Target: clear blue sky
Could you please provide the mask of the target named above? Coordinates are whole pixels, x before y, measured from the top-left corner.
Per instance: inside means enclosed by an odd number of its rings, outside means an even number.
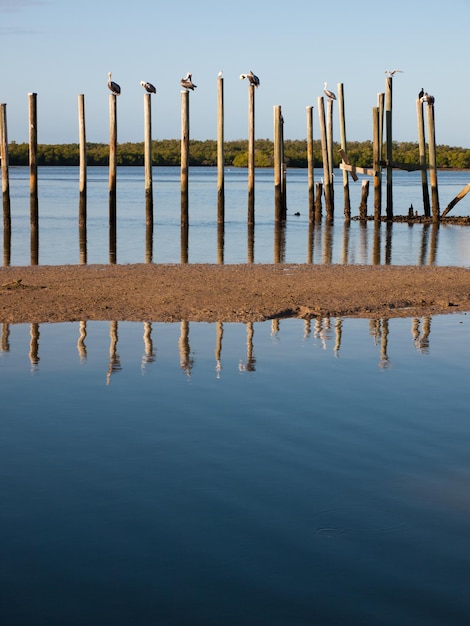
[[[139,81],[148,80],[157,86],[157,95],[152,99],[153,138],[180,138],[180,78],[190,70],[199,89],[190,94],[191,139],[216,139],[217,73],[223,69],[225,101],[225,139],[247,138],[247,83],[238,77],[251,69],[260,77],[261,85],[256,94],[256,137],[273,138],[273,105],[282,105],[285,139],[306,138],[306,106],[314,105],[314,134],[318,137],[317,97],[322,95],[323,81],[335,92],[339,82],[344,84],[348,140],[371,140],[371,112],[385,83],[384,70],[398,68],[405,72],[394,77],[394,140],[417,141],[415,100],[421,87],[436,97],[436,143],[470,147],[470,91],[468,49],[470,14],[470,0],[397,0],[387,3],[372,0],[323,2],[300,0],[288,2],[260,0],[223,3],[212,0],[160,2],[156,0],[0,0],[0,29],[2,60],[0,67],[0,102],[7,103],[9,141],[28,141],[28,92],[38,93],[38,139],[40,143],[78,142],[77,95],[85,94],[87,140],[93,142],[109,141],[107,73],[111,71],[123,90],[118,102],[118,142],[143,140],[143,91]],[[338,127],[335,107],[335,137]]]

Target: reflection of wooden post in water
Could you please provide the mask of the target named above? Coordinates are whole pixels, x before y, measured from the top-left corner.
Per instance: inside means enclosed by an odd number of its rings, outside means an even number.
[[[306,106],[307,118],[307,160],[308,182],[308,195],[309,217],[309,221],[312,222],[315,220],[315,197],[314,174],[314,162],[313,139],[313,106]]]
[[[248,224],[254,224],[255,220],[254,208],[255,170],[255,87],[253,84],[249,84],[248,91],[249,98],[248,99]]]
[[[391,265],[392,261],[392,242],[393,222],[387,221],[386,226],[385,252],[385,265]]]
[[[327,264],[327,265],[331,264],[332,260],[332,223],[329,221],[327,221],[324,226],[323,238],[323,264]]]
[[[180,232],[180,239],[181,243],[180,250],[180,263],[184,264],[188,263],[189,255],[188,251],[189,245],[189,229],[188,225],[181,225]]]
[[[346,129],[345,114],[344,91],[343,83],[338,83],[337,87],[338,89],[338,105],[339,115],[340,137],[340,144],[342,149],[347,153]],[[351,215],[349,180],[349,176],[347,170],[343,170],[343,183],[344,205],[344,216],[346,220],[350,220]]]
[[[422,331],[420,334],[420,320],[417,318],[413,318],[412,323],[412,333],[414,344],[417,350],[425,354],[429,352],[429,337],[431,330],[431,317],[426,315],[423,319]]]
[[[87,325],[86,321],[80,321],[79,328],[80,333],[79,338],[77,342],[77,349],[80,357],[80,361],[84,361],[87,356],[87,351],[85,343],[85,340],[87,336]]]
[[[387,176],[386,185],[386,195],[387,199],[386,209],[387,219],[393,219],[393,207],[392,168],[393,151],[392,148],[392,91],[392,76],[386,77],[385,94],[385,113],[386,135],[386,172]]]
[[[380,265],[381,261],[381,221],[375,221],[374,224],[373,241],[372,264],[375,265]]]
[[[121,371],[122,367],[121,368],[120,357],[117,352],[118,334],[118,321],[110,321],[110,339],[109,360],[109,364],[106,379],[107,386],[111,381],[111,376],[115,373]]]
[[[146,262],[152,262],[153,234],[153,224],[154,220],[153,209],[153,188],[152,165],[152,124],[151,101],[151,93],[144,93],[144,159],[145,181],[146,228]]]
[[[218,222],[217,227],[217,264],[224,264],[224,222]]]
[[[40,335],[39,328],[39,324],[35,323],[30,325],[30,338],[31,336],[29,356],[31,365],[34,370],[38,364],[40,359],[38,354],[39,348],[39,339]]]
[[[324,180],[325,210],[327,219],[331,221],[333,217],[333,201],[331,183],[328,141],[326,124],[325,120],[324,97],[318,97],[318,105],[322,153]]]
[[[437,177],[436,141],[435,136],[434,104],[427,102],[427,109],[428,133],[429,155],[429,167],[431,191],[432,207],[432,215],[433,221],[438,221],[440,216],[439,198],[438,194]]]
[[[313,220],[309,220],[308,229],[307,255],[307,263],[309,264],[313,263],[313,254],[314,240],[314,236],[315,224]]]
[[[188,227],[189,221],[188,207],[189,199],[189,183],[188,179],[189,165],[189,92],[186,90],[181,92],[181,219],[180,217],[181,227]]]
[[[277,317],[277,319],[273,319],[271,322],[271,337],[277,337],[278,334],[280,330],[280,321]]]
[[[421,169],[420,173],[421,177],[422,192],[423,200],[424,215],[429,217],[431,215],[428,183],[427,176],[427,161],[426,156],[425,133],[425,128],[423,110],[423,104],[419,98],[416,100],[416,104],[418,127],[419,164],[420,162]]]
[[[153,346],[153,341],[151,336],[152,332],[152,324],[149,322],[144,322],[144,332],[143,336],[144,346],[144,353],[142,357],[141,365],[141,369],[144,374],[147,364],[155,362],[155,352]]]
[[[422,234],[421,243],[418,261],[418,265],[425,265],[426,263],[428,245],[429,227],[429,223],[423,223],[422,228]]]
[[[381,219],[382,201],[382,192],[381,188],[382,184],[381,167],[381,140],[380,117],[380,111],[378,106],[372,109],[373,127],[373,169],[375,173],[373,178],[374,194],[374,220],[377,221]]]
[[[368,237],[367,222],[360,222],[359,235],[360,244],[359,249],[360,257],[362,263],[368,263]]]
[[[85,114],[85,103],[83,94],[78,94],[78,113],[79,135],[79,216],[78,220],[79,228],[79,242],[80,264],[87,264],[87,154],[86,137]]]
[[[254,328],[253,323],[249,322],[247,325],[247,349],[246,364],[240,361],[239,366],[240,371],[254,371],[257,369],[255,367],[256,359],[254,355],[254,348],[253,344],[254,332]]]
[[[39,226],[38,203],[38,176],[37,153],[37,93],[28,93],[29,103],[29,157],[30,179],[30,227],[31,235],[30,239],[31,255],[31,265],[37,265],[39,261]]]
[[[341,346],[342,332],[342,319],[340,318],[336,318],[335,325],[335,339],[334,352],[337,357]]]
[[[222,347],[223,331],[223,322],[216,322],[216,343],[215,354],[216,366],[217,378],[220,378],[220,373],[222,369],[221,358]]]
[[[10,325],[3,322],[2,327],[0,343],[0,350],[3,352],[9,352],[10,348],[9,340],[10,332]]]
[[[387,351],[388,349],[389,319],[381,319],[381,345],[379,367],[384,369],[388,367],[390,363]]]
[[[218,169],[217,188],[218,224],[224,224],[225,218],[225,196],[224,191],[225,187],[224,182],[225,160],[224,151],[224,80],[221,74],[217,79],[217,103],[218,107],[217,142],[217,165]]]
[[[343,242],[342,257],[341,264],[348,264],[349,252],[350,227],[350,222],[349,220],[344,223],[343,232]]]
[[[11,257],[11,209],[10,200],[9,177],[9,159],[8,144],[7,121],[6,104],[2,103],[0,106],[0,158],[2,174],[2,193],[3,215],[3,265],[6,266],[10,265]]]
[[[315,222],[321,222],[322,218],[322,202],[323,188],[323,184],[320,182],[315,185],[316,189],[315,200]]]
[[[117,178],[117,97],[114,93],[109,95],[109,111],[110,133],[109,162],[109,262],[112,264],[116,263],[117,249],[117,196],[116,192]]]
[[[248,230],[247,234],[248,238],[248,255],[247,262],[250,263],[254,263],[254,250],[255,234],[255,230],[254,223],[249,223],[248,226]]]
[[[183,371],[190,377],[193,365],[193,360],[190,356],[189,331],[189,322],[184,320],[181,323],[181,329],[179,342],[180,366]]]
[[[284,221],[276,222],[274,226],[274,263],[283,263],[285,260],[286,236],[286,225]]]
[[[432,223],[431,234],[431,243],[429,256],[429,260],[428,265],[434,265],[436,260],[438,243],[439,224],[438,220]]]

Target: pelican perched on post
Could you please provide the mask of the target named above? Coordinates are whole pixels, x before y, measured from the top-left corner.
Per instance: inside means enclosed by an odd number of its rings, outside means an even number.
[[[118,84],[111,80],[111,76],[112,76],[111,72],[108,72],[108,87],[114,96],[115,95],[120,95],[121,93],[121,88]]]
[[[403,73],[403,71],[398,69],[393,69],[395,70],[385,70],[385,72],[384,73],[388,75],[386,76],[393,77],[397,72],[399,73]]]
[[[181,86],[188,90],[194,90],[198,86],[192,83],[192,75],[189,71],[186,76],[182,78],[180,82]]]
[[[435,100],[434,96],[431,95],[426,92],[423,95],[420,100],[424,103],[425,102],[429,104],[434,104]]]
[[[327,89],[327,84],[328,83],[324,82],[324,92],[327,97],[331,100],[336,100],[336,95],[331,91]]]
[[[241,80],[247,78],[250,84],[255,86],[256,88],[260,86],[260,81],[258,77],[251,70],[246,74],[241,74],[240,77]]]
[[[156,93],[156,89],[154,85],[150,83],[145,81],[141,81],[140,84],[146,91],[148,93]]]

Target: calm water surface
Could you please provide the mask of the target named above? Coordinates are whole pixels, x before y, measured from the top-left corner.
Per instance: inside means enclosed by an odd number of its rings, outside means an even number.
[[[394,320],[287,320],[250,324],[154,323],[106,322],[5,326],[1,327],[0,375],[1,555],[2,623],[9,626],[78,624],[161,625],[420,625],[467,624],[470,613],[468,543],[470,534],[469,367],[470,318],[466,315]]]

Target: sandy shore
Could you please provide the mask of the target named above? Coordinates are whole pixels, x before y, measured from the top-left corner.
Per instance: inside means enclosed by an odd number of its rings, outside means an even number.
[[[196,264],[180,265],[135,264],[129,265],[41,266],[5,267],[0,269],[0,323],[37,323],[85,320],[188,321],[261,321],[267,319],[287,317],[307,318],[320,316],[363,317],[370,318],[416,316],[470,311],[470,270],[464,268],[434,267],[278,264],[272,265],[218,265]]]

